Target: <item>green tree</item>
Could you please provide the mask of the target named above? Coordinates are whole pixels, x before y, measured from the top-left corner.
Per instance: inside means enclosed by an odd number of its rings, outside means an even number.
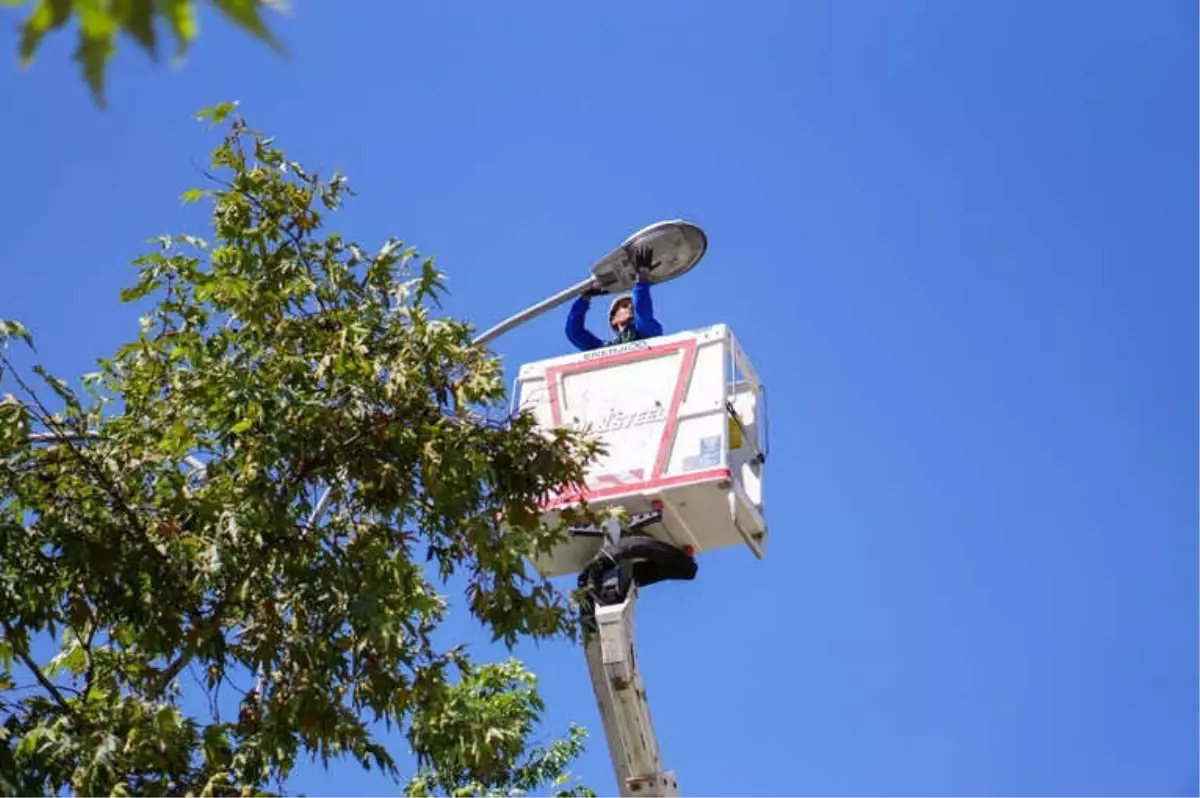
[[[395,758],[371,733],[376,720],[404,728],[420,764],[413,790],[508,792],[560,783],[581,742],[579,730],[541,750],[531,744],[542,706],[530,677],[516,664],[475,666],[461,647],[440,648],[432,638],[448,612],[447,579],[465,584],[464,605],[501,642],[573,635],[577,612],[567,598],[528,567],[528,557],[561,539],[562,531],[539,524],[538,499],[580,480],[597,447],[569,430],[540,430],[528,414],[506,415],[501,365],[487,350],[472,344],[469,325],[434,314],[443,279],[431,260],[391,238],[374,253],[323,229],[323,217],[349,194],[345,177],[311,174],[224,106],[205,114],[231,127],[213,154],[209,188],[186,191],[184,200],[212,202],[213,239],[166,237],[136,262],[139,276],[122,298],[147,304],[139,335],[85,376],[79,392],[36,365],[37,380],[0,346],[0,385],[12,386],[0,409],[0,794],[246,794],[279,788],[301,755],[351,759],[401,778]],[[211,703],[208,715],[188,715],[180,706],[186,674]],[[33,342],[23,325],[0,322],[0,343]],[[314,512],[325,489],[331,489],[324,515]]]
[[[175,40],[175,58],[183,58],[199,31],[197,0],[0,0],[0,4],[12,7],[33,6],[20,26],[19,55],[23,67],[30,64],[44,38],[74,21],[78,28],[77,44],[74,55],[97,104],[104,106],[104,88],[107,65],[115,52],[118,36],[125,34],[157,61],[164,27]],[[284,4],[279,0],[209,0],[223,16],[245,31],[281,51],[282,46],[263,19],[263,8],[281,8]]]

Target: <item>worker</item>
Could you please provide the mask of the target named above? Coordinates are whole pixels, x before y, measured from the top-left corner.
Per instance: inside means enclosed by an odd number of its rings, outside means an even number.
[[[606,343],[585,328],[585,318],[589,308],[591,298],[601,293],[598,289],[590,289],[576,299],[569,312],[566,324],[566,335],[570,342],[579,349],[584,351],[662,335],[664,327],[654,318],[648,274],[653,267],[653,251],[648,248],[638,248],[629,253],[637,277],[631,295],[621,295],[613,300],[609,308],[608,321],[615,336]]]

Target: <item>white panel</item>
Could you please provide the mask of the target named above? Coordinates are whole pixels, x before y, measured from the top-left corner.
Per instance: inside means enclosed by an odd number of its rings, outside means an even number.
[[[640,474],[642,479],[649,479],[653,471],[667,422],[671,401],[680,378],[683,356],[680,351],[669,351],[662,355],[580,372],[566,373],[561,377],[560,398],[563,422],[570,426],[591,431],[608,449],[589,472],[590,476],[605,475]]]

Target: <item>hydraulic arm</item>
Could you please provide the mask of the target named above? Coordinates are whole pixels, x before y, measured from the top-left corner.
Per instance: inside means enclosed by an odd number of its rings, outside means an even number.
[[[636,653],[634,619],[638,587],[667,579],[693,579],[697,569],[691,555],[665,542],[638,533],[641,528],[661,520],[660,511],[638,515],[626,529],[611,520],[603,530],[572,530],[577,534],[599,534],[606,538],[604,547],[579,576],[580,586],[585,587],[590,604],[585,608],[583,624],[585,654],[621,796],[678,796],[679,792],[674,773],[664,770]]]

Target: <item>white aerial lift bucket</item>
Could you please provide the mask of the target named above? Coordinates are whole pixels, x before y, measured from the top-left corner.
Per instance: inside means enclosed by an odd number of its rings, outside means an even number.
[[[662,521],[645,527],[644,532],[691,553],[745,544],[761,559],[767,539],[762,481],[767,449],[765,395],[762,384],[728,326],[721,325],[529,363],[521,367],[513,397],[546,428],[566,426],[589,431],[606,446],[606,453],[590,468],[584,485],[546,499],[544,521],[556,525],[560,508],[585,501],[594,508],[618,505],[631,514],[661,511]],[[603,541],[594,536],[574,536],[533,562],[546,577],[578,572],[600,551]]]

